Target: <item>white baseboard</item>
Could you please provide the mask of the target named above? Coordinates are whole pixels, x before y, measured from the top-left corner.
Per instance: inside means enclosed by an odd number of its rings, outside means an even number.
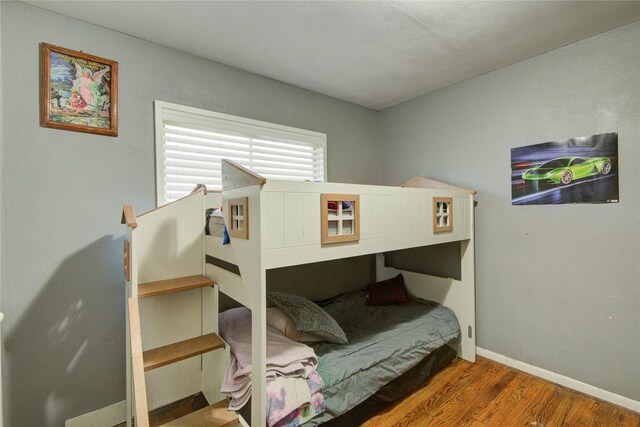
[[[114,426],[122,423],[126,421],[126,400],[124,400],[96,410],[65,421],[65,427],[97,427]]]
[[[599,388],[560,374],[543,369],[526,363],[485,349],[477,346],[477,355],[482,356],[508,366],[555,383],[578,391],[640,413],[640,402]]]

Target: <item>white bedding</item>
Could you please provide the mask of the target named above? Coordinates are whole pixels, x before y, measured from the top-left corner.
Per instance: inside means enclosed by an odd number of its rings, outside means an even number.
[[[306,379],[315,371],[318,364],[318,360],[313,349],[303,344],[290,340],[272,327],[267,326],[267,394],[269,394],[269,387],[273,388],[275,384],[286,382],[290,384],[297,383],[291,390],[303,390],[299,393],[291,393],[291,402],[287,402],[287,406],[291,405],[294,409],[310,401],[310,394]],[[251,311],[245,307],[228,310],[220,314],[220,333],[223,339],[231,346],[231,357],[221,392],[228,395],[231,399],[229,409],[236,410],[244,406],[251,396],[251,378],[252,374],[251,357]],[[273,381],[277,378],[284,378],[294,379],[286,381]]]

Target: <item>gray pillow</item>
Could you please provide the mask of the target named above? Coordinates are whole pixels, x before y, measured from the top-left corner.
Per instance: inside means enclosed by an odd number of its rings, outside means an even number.
[[[323,339],[328,342],[342,344],[347,344],[348,341],[344,332],[337,323],[327,312],[311,301],[303,297],[281,292],[270,292],[268,295],[284,314],[292,320],[297,330],[311,333]]]

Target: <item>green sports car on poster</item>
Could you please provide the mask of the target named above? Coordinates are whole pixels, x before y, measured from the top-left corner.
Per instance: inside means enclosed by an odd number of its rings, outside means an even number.
[[[574,180],[599,174],[606,175],[611,171],[612,165],[609,158],[601,157],[562,157],[550,160],[533,168],[526,170],[522,176],[525,181],[533,181],[567,185]]]

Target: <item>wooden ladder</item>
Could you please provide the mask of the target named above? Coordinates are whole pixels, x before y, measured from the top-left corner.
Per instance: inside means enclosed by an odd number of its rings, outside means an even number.
[[[199,275],[191,276],[139,284],[137,296],[128,298],[128,308],[134,395],[134,405],[136,425],[140,427],[149,427],[149,421],[145,377],[145,372],[154,369],[225,347],[224,341],[215,333],[211,333],[145,351],[142,350],[142,345],[139,306],[139,299],[211,286],[215,286],[214,282],[206,277]],[[172,427],[211,426],[215,427],[236,425],[239,421],[234,411],[227,411],[227,401],[223,400],[164,425]]]

